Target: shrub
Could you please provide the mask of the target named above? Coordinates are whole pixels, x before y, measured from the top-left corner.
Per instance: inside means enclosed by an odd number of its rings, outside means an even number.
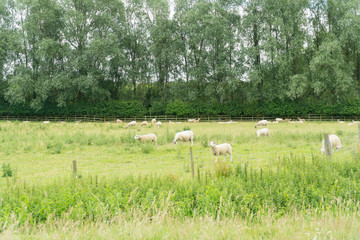
[[[2,177],[11,177],[13,176],[13,172],[14,172],[12,168],[11,167],[10,163],[6,164],[4,164],[6,163],[2,164]]]

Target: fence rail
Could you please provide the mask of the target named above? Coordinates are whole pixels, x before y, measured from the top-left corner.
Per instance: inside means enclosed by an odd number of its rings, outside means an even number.
[[[119,119],[125,122],[130,121],[151,121],[154,117],[157,121],[161,121],[165,122],[169,121],[178,122],[187,122],[188,117],[180,117],[173,115],[150,116],[136,117],[130,117],[108,116],[84,115],[71,115],[67,116],[0,116],[0,121],[56,121],[65,121],[74,122],[78,121],[87,122],[114,122]],[[214,116],[198,116],[195,118],[200,118],[202,122],[230,121],[250,121],[269,120],[274,121],[275,117],[261,116],[240,116],[234,117],[223,115],[218,115]],[[294,116],[288,117],[295,121],[299,117],[304,119],[307,121],[335,121],[339,120],[344,121],[359,120],[360,116],[348,116],[320,115],[311,114],[304,116]]]

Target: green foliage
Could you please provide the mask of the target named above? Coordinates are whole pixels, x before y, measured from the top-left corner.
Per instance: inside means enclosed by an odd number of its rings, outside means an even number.
[[[2,166],[2,177],[12,177],[14,173],[14,171],[11,166],[9,162],[8,164],[3,163]]]
[[[91,219],[96,215],[98,220],[105,220],[117,213],[132,211],[135,207],[138,211],[152,215],[166,209],[171,216],[182,218],[208,215],[214,217],[233,217],[235,212],[238,217],[248,218],[250,212],[252,216],[256,218],[267,214],[269,207],[279,216],[296,209],[301,211],[315,209],[319,211],[335,210],[344,203],[349,213],[357,212],[357,203],[360,199],[360,184],[357,180],[360,175],[360,167],[356,158],[338,162],[315,158],[309,162],[301,156],[290,155],[273,162],[272,169],[265,169],[247,164],[237,165],[231,167],[225,163],[216,163],[214,174],[201,174],[197,180],[185,180],[174,177],[144,176],[120,178],[109,180],[91,176],[84,176],[80,179],[66,178],[35,187],[22,184],[8,185],[0,194],[2,207],[0,209],[0,221],[4,222],[12,216],[17,218],[20,225],[43,223],[47,221],[50,215],[52,219],[64,219],[78,221],[86,219]]]

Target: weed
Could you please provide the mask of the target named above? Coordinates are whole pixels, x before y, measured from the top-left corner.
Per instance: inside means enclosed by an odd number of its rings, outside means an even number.
[[[12,177],[13,175],[14,170],[12,168],[10,164],[11,163],[5,164],[6,163],[2,164],[2,177]]]

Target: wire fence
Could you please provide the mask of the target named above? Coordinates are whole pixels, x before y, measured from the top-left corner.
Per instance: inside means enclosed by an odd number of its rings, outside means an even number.
[[[309,161],[313,159],[321,159],[327,157],[321,154],[321,142],[316,146],[308,146],[305,144],[299,144],[294,150],[285,144],[271,144],[272,150],[264,150],[255,142],[248,150],[233,148],[232,164],[246,163],[255,168],[268,169],[272,169],[274,163],[284,158],[299,157]],[[161,174],[179,173],[181,175],[185,173],[191,174],[191,170],[190,143],[184,143],[174,152],[164,152],[164,155],[152,155],[151,153],[140,158],[136,155],[128,157],[127,155],[125,163],[122,160],[118,167],[126,170],[126,174],[136,174],[143,171]],[[213,172],[216,164],[215,157],[211,152],[210,147],[206,147],[195,145],[192,149],[194,163],[195,173]],[[341,136],[341,140],[343,148],[332,153],[331,161],[340,161],[354,158],[358,152],[358,135],[349,135],[347,136]],[[218,162],[224,162],[224,156],[219,156]],[[225,162],[230,164],[230,157],[226,155]]]
[[[158,121],[169,122],[167,121],[176,122],[188,122],[189,117],[181,117],[174,115],[161,115],[159,116],[155,115],[151,116],[131,117],[109,116],[83,115],[54,116],[15,116],[1,115],[0,120],[5,121],[61,121],[74,122],[78,121],[87,122],[115,122],[119,120],[126,122],[135,120],[136,121],[150,121],[155,118]],[[199,117],[201,122],[217,122],[242,121],[254,121],[265,120],[274,121],[276,117],[264,116],[229,116],[225,115],[205,116],[196,116],[197,120]],[[303,119],[307,121],[350,121],[354,120],[356,121],[360,120],[360,116],[349,116],[327,115],[322,115],[311,114],[303,116],[299,115],[285,117],[289,119],[296,120],[299,118]],[[196,117],[191,117],[193,120]]]

